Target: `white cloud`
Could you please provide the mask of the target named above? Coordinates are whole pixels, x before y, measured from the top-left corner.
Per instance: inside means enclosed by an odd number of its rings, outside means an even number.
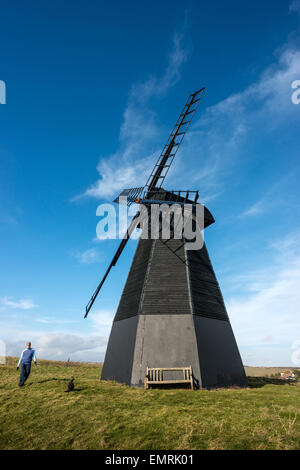
[[[181,31],[175,32],[173,39],[173,46],[168,58],[168,62],[167,67],[163,75],[159,78],[155,77],[151,77],[143,83],[137,84],[133,86],[130,95],[130,99],[135,102],[145,103],[155,96],[162,96],[167,92],[169,88],[173,86],[180,80],[181,76],[180,70],[182,66],[187,59],[188,53],[187,48],[183,46],[187,25],[186,18],[184,24],[184,25]]]
[[[50,335],[45,335],[37,339],[36,344],[36,349],[39,353],[40,357],[51,357],[57,359],[62,358],[64,359],[68,357],[72,358],[87,357],[87,353],[95,355],[96,352],[103,353],[106,347],[107,341],[104,337],[95,335],[85,336],[69,334],[48,334]]]
[[[33,317],[33,321],[40,323],[51,325],[57,325],[70,324],[75,323],[75,320],[63,320],[54,318],[44,317],[40,317],[42,316],[36,317],[37,316]]]
[[[107,339],[101,336],[93,335],[86,336],[80,335],[61,333],[54,333],[37,336],[31,333],[29,336],[25,336],[21,339],[6,342],[6,354],[9,356],[19,356],[29,337],[32,343],[32,347],[36,350],[37,358],[45,359],[66,361],[69,358],[74,361],[93,361],[98,362],[103,361],[107,343]]]
[[[36,350],[38,358],[65,361],[69,358],[74,361],[91,361],[100,362],[104,360],[105,353],[113,319],[114,313],[112,310],[99,310],[90,313],[87,320],[80,319],[79,323],[75,321],[51,320],[45,318],[46,322],[33,319],[30,323],[29,321],[23,322],[24,328],[17,328],[20,318],[13,322],[6,322],[0,325],[1,339],[5,343],[7,356],[18,356],[24,348],[27,341],[32,341],[32,347]],[[58,326],[59,330],[48,332],[34,329],[34,321],[38,321],[38,323],[46,323]],[[69,323],[73,323],[71,333]],[[76,333],[79,325],[79,333]]]
[[[86,190],[83,196],[106,199],[115,196],[125,188],[143,186],[151,167],[151,164],[154,160],[154,155],[149,155],[141,161],[136,156],[136,161],[134,162],[133,155],[138,154],[138,150],[142,153],[142,139],[146,139],[145,132],[147,132],[144,127],[140,134],[141,141],[139,141],[138,147],[135,149],[133,145],[126,149],[128,153],[126,157],[126,151],[123,152],[118,152],[109,158],[108,161],[104,160],[100,160],[97,169],[101,179],[97,180],[91,187]],[[143,124],[140,125],[142,129]],[[141,135],[143,132],[144,136]]]
[[[174,187],[182,187],[183,174],[191,189],[201,186],[201,200],[208,200],[216,194],[221,194],[227,180],[232,177],[233,170],[246,159],[247,143],[257,137],[256,133],[261,129],[269,132],[273,131],[293,117],[298,118],[296,106],[291,106],[291,83],[299,76],[300,62],[300,53],[294,35],[277,53],[277,60],[263,71],[257,80],[243,91],[231,95],[215,105],[206,109],[198,121],[194,121],[193,125],[185,138],[184,145],[177,154],[176,163],[169,172],[168,181]],[[173,47],[166,70],[160,78],[152,77],[142,83],[134,85],[130,91],[128,104],[123,116],[118,150],[106,158],[102,156],[97,167],[100,178],[79,197],[111,198],[124,188],[143,186],[159,154],[160,149],[168,132],[158,126],[155,113],[151,110],[151,99],[163,96],[180,78],[180,70],[187,57],[187,49],[183,45],[185,36],[184,31],[173,36]],[[254,205],[249,211],[248,215],[260,212],[262,205]],[[195,156],[198,156],[199,166],[195,166]],[[204,97],[199,109],[206,103]]]
[[[271,188],[265,192],[265,193],[257,202],[250,206],[250,208],[243,212],[239,217],[250,216],[261,214],[266,212],[270,209],[273,209],[275,205],[278,211],[281,206],[286,204],[286,195],[284,199],[281,195],[286,194],[285,186],[290,183],[291,180],[294,175],[294,171],[286,174],[273,184]]]
[[[84,264],[90,264],[95,263],[101,261],[101,257],[99,253],[96,249],[92,248],[86,250],[82,252],[72,252],[71,255],[77,259],[79,263]]]
[[[18,301],[11,300],[11,297],[4,297],[0,298],[0,304],[3,306],[13,309],[29,310],[30,309],[39,307],[39,305],[33,303],[33,301],[29,299],[21,299]]]
[[[249,216],[260,214],[264,212],[265,210],[264,206],[263,201],[258,201],[258,202],[254,204],[247,210],[241,215],[246,216],[251,215]]]
[[[88,319],[92,322],[92,329],[102,336],[108,338],[111,328],[115,312],[111,310],[99,310],[89,313]]]
[[[248,272],[232,280],[236,285],[236,291],[240,292],[227,300],[227,309],[245,361],[250,350],[256,354],[248,359],[257,361],[260,357],[260,362],[267,365],[268,361],[274,365],[286,365],[291,364],[292,344],[295,340],[300,339],[300,257],[299,253],[300,245],[300,234],[290,234],[289,236],[272,244],[274,256],[273,262],[254,271]]]
[[[277,60],[262,73],[258,80],[241,92],[233,94],[215,105],[206,109],[199,119],[195,122],[187,135],[182,149],[178,156],[172,175],[174,181],[179,184],[184,173],[184,178],[191,185],[200,187],[203,195],[221,191],[228,179],[232,180],[232,175],[238,165],[242,166],[248,157],[247,153],[249,145],[257,139],[261,131],[266,135],[291,122],[297,122],[299,115],[297,107],[291,104],[291,82],[299,77],[300,63],[300,52],[294,44],[288,43],[279,51]],[[258,213],[262,208],[262,204],[253,207],[249,213]],[[195,154],[199,162],[198,169],[195,165]],[[255,155],[250,155],[253,160]]]
[[[116,152],[106,158],[101,157],[97,168],[100,178],[81,195],[72,199],[75,200],[83,197],[110,198],[125,188],[135,187],[144,185],[155,161],[158,157],[163,137],[161,130],[156,121],[156,115],[151,109],[151,99],[162,97],[180,78],[180,70],[187,57],[187,50],[184,46],[186,20],[183,30],[174,34],[172,51],[169,55],[166,70],[160,78],[151,77],[144,82],[135,84],[130,91],[128,103],[123,115],[123,120],[120,131],[119,146]]]

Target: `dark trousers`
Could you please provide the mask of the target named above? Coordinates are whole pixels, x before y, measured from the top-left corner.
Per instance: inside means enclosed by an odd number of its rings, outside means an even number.
[[[29,377],[31,368],[31,364],[23,364],[22,362],[21,366],[20,377],[19,386],[23,386],[28,377]]]

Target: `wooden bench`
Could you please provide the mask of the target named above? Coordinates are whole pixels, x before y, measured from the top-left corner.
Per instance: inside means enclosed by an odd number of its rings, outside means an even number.
[[[192,391],[194,388],[194,380],[191,366],[187,367],[167,368],[147,368],[146,373],[144,384],[144,389],[148,389],[150,385],[176,384],[190,384]],[[183,375],[182,379],[174,379],[164,380],[164,371],[181,371]]]

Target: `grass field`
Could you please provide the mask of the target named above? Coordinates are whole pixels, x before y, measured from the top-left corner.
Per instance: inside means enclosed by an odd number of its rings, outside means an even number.
[[[300,448],[300,384],[286,385],[265,384],[261,380],[257,386],[255,379],[250,379],[251,389],[220,389],[211,391],[169,390],[150,390],[134,389],[111,382],[99,382],[100,366],[96,364],[62,363],[50,361],[40,361],[38,366],[32,366],[32,373],[24,388],[18,389],[18,374],[16,370],[16,359],[9,358],[6,365],[0,365],[0,449],[147,449],[151,450],[176,449],[294,449]],[[76,390],[71,393],[64,393],[71,376],[74,376]]]

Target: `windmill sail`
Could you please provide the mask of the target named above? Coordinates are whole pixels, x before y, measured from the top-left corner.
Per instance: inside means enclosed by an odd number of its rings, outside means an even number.
[[[187,131],[197,108],[205,88],[203,88],[190,95],[182,110],[166,143],[146,183],[145,187],[150,191],[154,188],[161,188],[168,173],[171,165]]]

